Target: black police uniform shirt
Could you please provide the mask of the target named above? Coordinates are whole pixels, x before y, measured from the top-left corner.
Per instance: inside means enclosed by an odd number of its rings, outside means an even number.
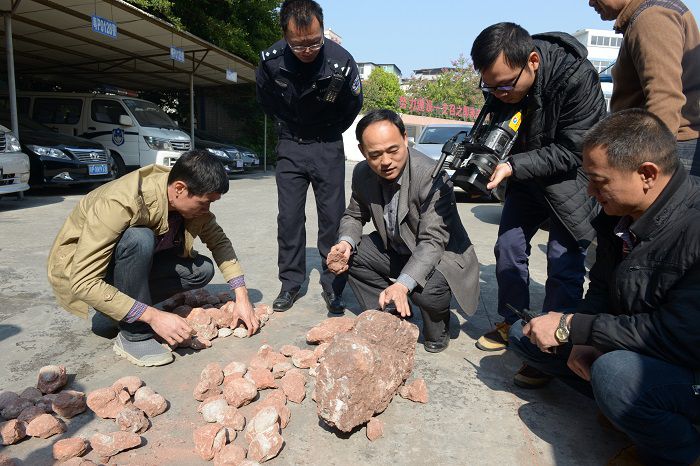
[[[346,129],[350,127],[362,106],[362,87],[356,63],[350,53],[333,41],[326,40],[314,61],[308,64],[299,61],[284,40],[280,40],[267,49],[261,52],[261,58],[256,73],[257,98],[266,114],[276,119],[280,138],[295,138],[333,140],[339,138]],[[338,84],[342,76],[342,84]]]

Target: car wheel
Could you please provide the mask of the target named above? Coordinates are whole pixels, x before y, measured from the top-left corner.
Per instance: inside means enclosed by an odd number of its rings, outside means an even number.
[[[111,167],[116,179],[126,174],[126,167],[123,160],[119,154],[114,152],[109,152],[112,158],[112,162]]]

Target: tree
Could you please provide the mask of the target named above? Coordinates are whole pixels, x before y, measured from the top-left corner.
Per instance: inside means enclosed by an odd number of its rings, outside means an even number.
[[[397,76],[380,68],[375,68],[367,79],[363,84],[363,92],[364,100],[362,112],[365,112],[376,109],[390,109],[398,111],[398,105],[399,99],[403,94]]]

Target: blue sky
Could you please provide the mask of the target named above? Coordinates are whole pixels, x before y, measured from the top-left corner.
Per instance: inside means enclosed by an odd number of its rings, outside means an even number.
[[[447,66],[462,53],[468,57],[472,42],[481,30],[490,25],[502,21],[514,21],[532,33],[558,30],[571,33],[582,28],[612,29],[613,22],[604,22],[588,4],[587,0],[426,0],[318,0],[324,10],[324,24],[343,37],[342,45],[351,52],[357,61],[369,61],[377,63],[395,63],[402,71],[404,77],[410,77],[413,69]],[[685,4],[690,8],[697,20],[700,16],[700,0],[684,0]]]

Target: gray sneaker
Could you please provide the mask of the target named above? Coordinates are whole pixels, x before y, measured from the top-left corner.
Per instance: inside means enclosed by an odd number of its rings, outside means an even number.
[[[120,332],[115,339],[113,349],[116,354],[125,358],[134,364],[142,367],[161,366],[172,362],[174,359],[172,352],[166,349],[153,338],[141,341],[130,341],[125,339]]]

